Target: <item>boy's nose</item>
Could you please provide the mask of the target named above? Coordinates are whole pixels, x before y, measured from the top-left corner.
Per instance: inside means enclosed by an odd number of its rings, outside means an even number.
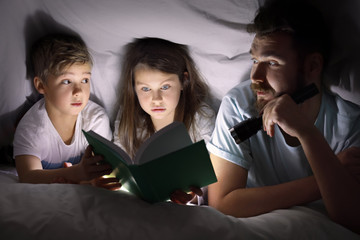
[[[73,95],[78,95],[82,93],[82,88],[80,86],[76,85],[74,85],[73,91]]]

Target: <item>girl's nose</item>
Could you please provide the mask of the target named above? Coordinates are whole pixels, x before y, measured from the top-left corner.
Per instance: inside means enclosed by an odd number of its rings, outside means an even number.
[[[161,101],[162,99],[162,95],[160,91],[153,91],[152,100],[155,101]]]

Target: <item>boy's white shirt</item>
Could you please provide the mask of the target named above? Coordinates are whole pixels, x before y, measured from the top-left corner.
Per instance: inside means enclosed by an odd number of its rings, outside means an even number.
[[[19,123],[16,130],[13,143],[14,147],[14,157],[18,155],[30,155],[38,157],[41,161],[44,169],[60,168],[64,162],[70,162],[74,164],[79,162],[88,144],[88,143],[81,130],[87,131],[92,130],[109,140],[112,138],[112,133],[110,127],[109,119],[104,109],[97,104],[89,100],[89,101],[83,110],[78,114],[74,135],[70,145],[66,145],[63,141],[50,120],[46,111],[44,99],[41,99],[26,113]]]

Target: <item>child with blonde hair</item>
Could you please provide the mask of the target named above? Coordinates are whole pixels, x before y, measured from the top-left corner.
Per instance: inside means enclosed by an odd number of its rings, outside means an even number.
[[[20,182],[35,183],[51,183],[60,179],[73,183],[78,183],[98,178],[112,171],[110,164],[97,164],[102,161],[102,156],[94,156],[81,130],[87,131],[92,130],[111,141],[112,135],[108,117],[102,107],[89,100],[90,92],[90,83],[92,64],[91,56],[85,44],[79,37],[62,34],[52,34],[42,38],[34,44],[31,54],[34,76],[34,85],[38,92],[44,96],[26,113],[17,126],[14,141],[14,155],[18,174]],[[102,183],[114,183],[114,186],[119,186],[115,179],[107,179]],[[64,165],[71,166],[63,169]]]

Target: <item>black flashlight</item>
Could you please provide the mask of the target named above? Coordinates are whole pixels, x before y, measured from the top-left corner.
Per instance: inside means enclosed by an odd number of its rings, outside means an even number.
[[[258,116],[260,117],[256,117],[250,118],[237,124],[231,128],[229,130],[236,143],[239,144],[258,132],[262,127],[263,123],[262,120],[262,116]],[[312,97],[319,93],[319,91],[314,83],[313,83],[309,85],[308,85],[299,91],[295,93],[291,96],[295,103],[299,104]]]

